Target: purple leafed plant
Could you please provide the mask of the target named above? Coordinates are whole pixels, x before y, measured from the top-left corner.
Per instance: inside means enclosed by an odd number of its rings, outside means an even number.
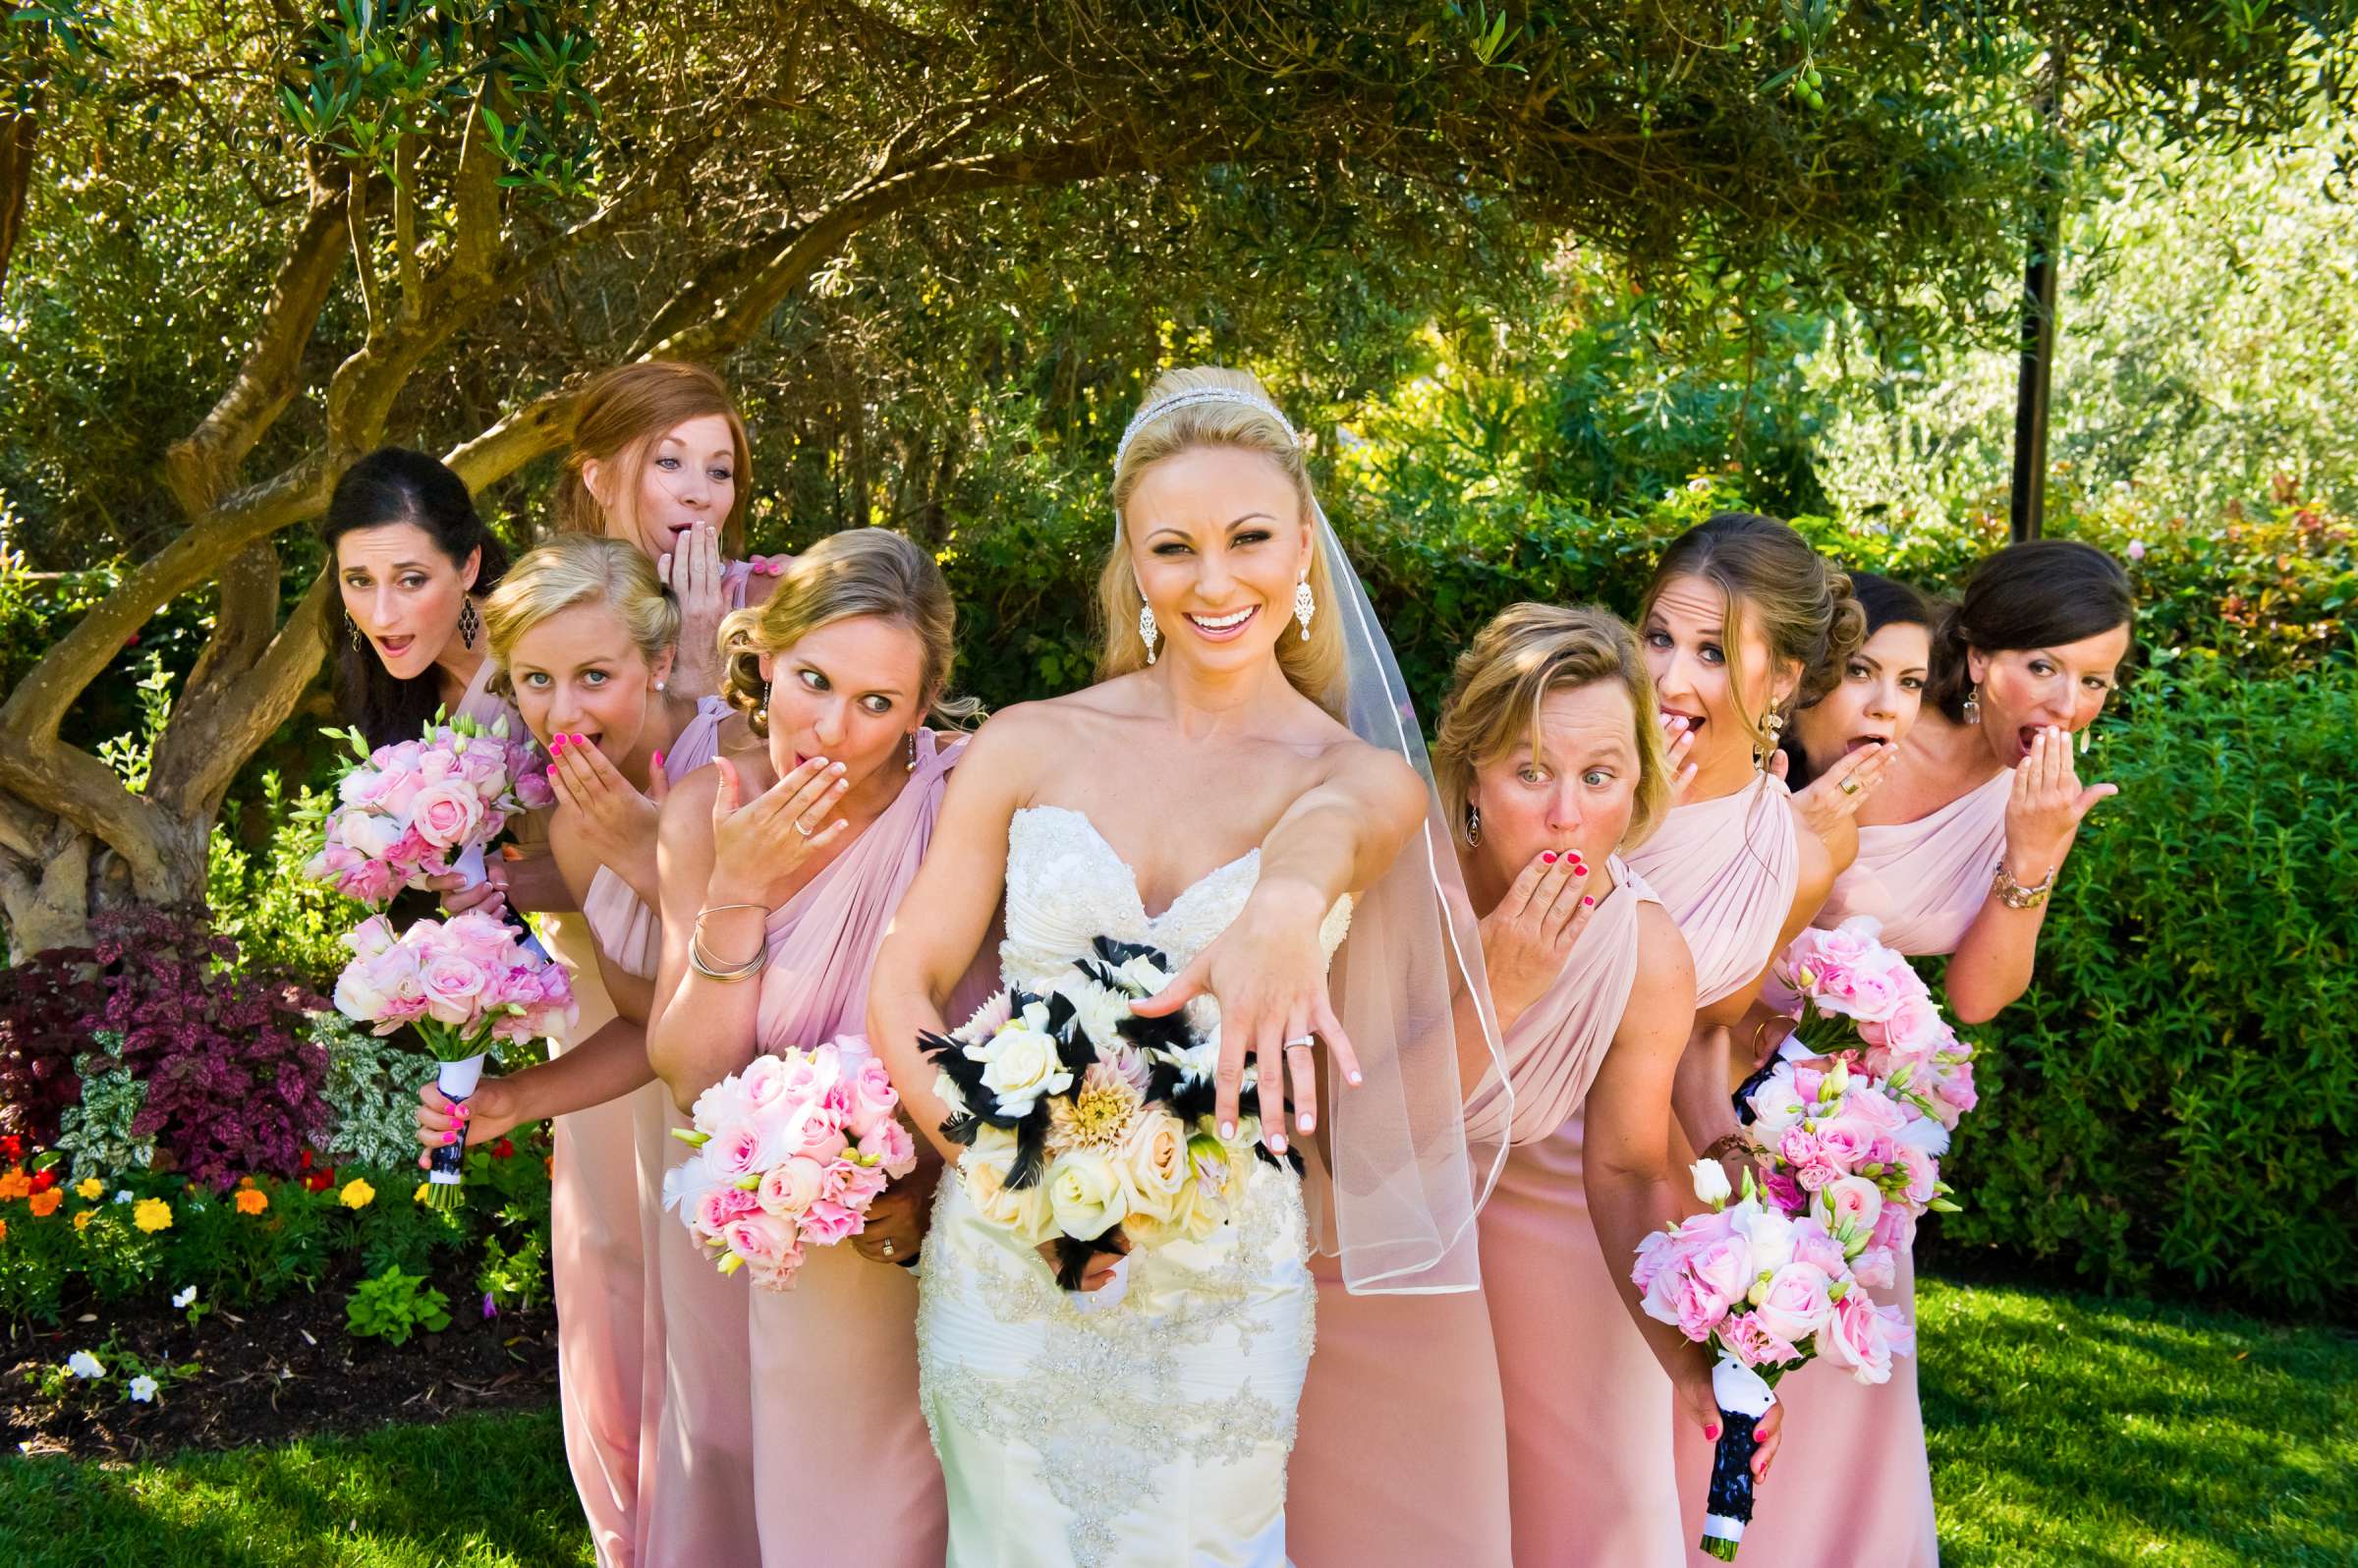
[[[303,1145],[322,1140],[332,1113],[321,1093],[327,1066],[325,1053],[309,1036],[306,1015],[326,1003],[285,977],[241,972],[236,966],[237,944],[212,933],[201,917],[148,909],[101,917],[94,924],[102,1000],[84,1020],[85,1030],[121,1035],[117,1058],[145,1088],[144,1107],[132,1129],[170,1154],[181,1173],[225,1191],[249,1173],[292,1177],[299,1172]]]

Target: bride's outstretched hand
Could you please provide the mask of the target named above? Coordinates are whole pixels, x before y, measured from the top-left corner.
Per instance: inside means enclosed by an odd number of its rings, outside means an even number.
[[[1317,1125],[1317,1063],[1312,1038],[1322,1039],[1350,1084],[1361,1082],[1356,1054],[1331,1007],[1326,984],[1326,960],[1319,932],[1326,911],[1319,891],[1307,885],[1266,879],[1258,886],[1237,919],[1155,995],[1133,1005],[1136,1013],[1153,1018],[1173,1013],[1198,995],[1212,995],[1220,1008],[1215,1115],[1222,1137],[1234,1135],[1246,1064],[1254,1064],[1261,1100],[1262,1137],[1272,1153],[1287,1148],[1286,1101],[1290,1082],[1295,1131],[1307,1137]]]

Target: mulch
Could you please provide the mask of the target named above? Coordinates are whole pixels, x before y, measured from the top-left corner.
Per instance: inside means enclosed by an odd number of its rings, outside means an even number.
[[[0,1453],[60,1454],[82,1459],[145,1460],[188,1449],[224,1449],[380,1427],[389,1422],[432,1422],[460,1413],[544,1407],[555,1400],[557,1384],[555,1315],[546,1302],[483,1317],[472,1250],[443,1260],[431,1281],[449,1297],[452,1323],[440,1333],[416,1332],[403,1346],[351,1336],[345,1327],[345,1300],[362,1275],[358,1259],[347,1260],[317,1288],[244,1311],[215,1310],[194,1327],[164,1300],[69,1305],[59,1327],[18,1325],[0,1344]],[[103,1378],[74,1385],[60,1402],[45,1401],[28,1378],[85,1348],[101,1356],[109,1339],[150,1364],[199,1363],[202,1370],[189,1380],[168,1384],[150,1405],[123,1398],[124,1377],[110,1364]]]

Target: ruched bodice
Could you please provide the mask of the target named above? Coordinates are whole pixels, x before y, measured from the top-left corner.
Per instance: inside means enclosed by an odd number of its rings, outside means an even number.
[[[1988,901],[1993,875],[2005,851],[2005,812],[2015,775],[2003,769],[1987,782],[1948,805],[1911,822],[1863,826],[1859,831],[1859,851],[1853,866],[1839,876],[1815,924],[1828,928],[1857,914],[1881,921],[1881,941],[1906,955],[1951,955]]]
[[[624,972],[646,980],[655,976],[661,948],[660,915],[639,898],[619,874],[603,865],[597,868],[584,899],[584,916],[609,961]],[[707,696],[681,730],[662,761],[666,783],[675,784],[717,755],[720,723],[728,716],[729,705],[725,699]]]

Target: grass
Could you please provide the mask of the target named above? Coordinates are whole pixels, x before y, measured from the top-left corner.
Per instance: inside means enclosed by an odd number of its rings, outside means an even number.
[[[2280,1326],[2226,1313],[2070,1294],[1928,1282],[1920,1301],[1923,1397],[1945,1568],[2005,1564],[2217,1566],[2358,1563],[2358,1333],[2328,1326]]]
[[[1923,1385],[1945,1565],[2144,1565],[2351,1564],[2358,1555],[2358,1335],[2329,1326],[2280,1327],[2231,1314],[2004,1287],[1927,1283],[1920,1305],[1925,1351]],[[31,1568],[254,1568],[291,1563],[308,1568],[503,1568],[590,1562],[552,1410],[386,1428],[370,1434],[127,1466],[55,1459],[0,1459],[0,1562]]]

